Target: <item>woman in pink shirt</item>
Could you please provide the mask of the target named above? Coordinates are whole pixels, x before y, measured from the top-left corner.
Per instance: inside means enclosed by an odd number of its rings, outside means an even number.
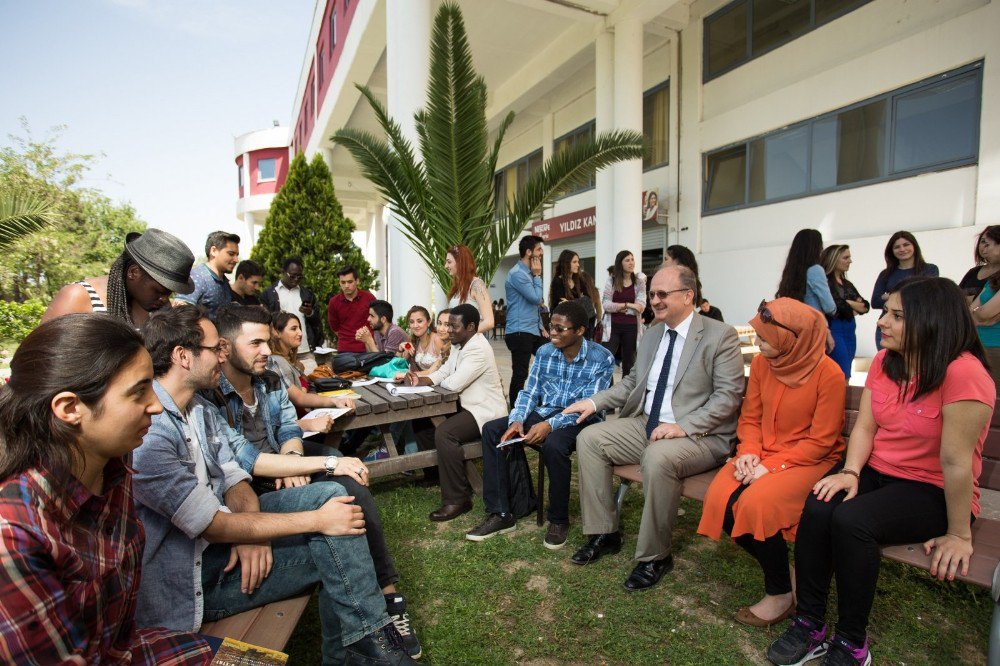
[[[982,468],[982,452],[997,391],[986,367],[985,355],[962,292],[952,281],[942,278],[912,278],[899,284],[890,294],[879,322],[882,349],[872,363],[844,462],[816,484],[805,505],[797,533],[796,552],[797,613],[789,629],[771,645],[766,656],[775,664],[799,664],[830,651],[824,663],[868,665],[871,661],[866,632],[878,580],[881,545],[922,542],[931,559],[931,574],[942,580],[967,574],[973,550],[971,524],[979,512],[978,476]],[[839,618],[836,633],[828,639],[825,620],[830,582],[836,576]]]

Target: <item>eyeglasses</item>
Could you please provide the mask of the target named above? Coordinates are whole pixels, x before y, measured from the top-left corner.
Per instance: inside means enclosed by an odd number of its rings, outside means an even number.
[[[655,296],[658,300],[665,300],[669,295],[673,293],[681,292],[694,291],[691,289],[684,288],[680,289],[677,289],[665,291],[651,291],[650,294],[651,297]]]
[[[228,351],[228,345],[224,340],[220,340],[220,341],[217,345],[213,346],[197,345],[202,350],[207,350],[211,352],[216,356],[220,354]]]
[[[763,299],[759,305],[757,311],[762,321],[766,324],[771,324],[790,332],[796,338],[798,337],[798,333],[792,329],[776,320],[767,305],[766,299]]]

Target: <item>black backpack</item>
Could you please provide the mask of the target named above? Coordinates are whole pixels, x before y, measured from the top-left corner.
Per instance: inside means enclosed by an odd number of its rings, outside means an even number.
[[[537,509],[537,501],[530,468],[522,445],[514,445],[506,455],[508,456],[509,472],[509,508],[516,518],[522,518],[532,514]]]

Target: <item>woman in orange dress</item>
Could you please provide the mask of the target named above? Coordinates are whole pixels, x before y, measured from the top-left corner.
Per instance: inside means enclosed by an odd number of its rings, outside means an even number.
[[[740,442],[736,452],[715,477],[707,493],[698,532],[717,541],[724,530],[759,562],[764,574],[765,596],[752,606],[739,609],[735,620],[751,626],[769,626],[793,615],[795,609],[785,540],[793,540],[804,502],[813,486],[835,465],[845,447],[842,435],[845,403],[844,375],[836,362],[826,355],[827,324],[822,313],[792,298],[780,298],[769,303],[762,301],[756,317],[749,322],[756,331],[761,352],[753,361],[737,431]]]

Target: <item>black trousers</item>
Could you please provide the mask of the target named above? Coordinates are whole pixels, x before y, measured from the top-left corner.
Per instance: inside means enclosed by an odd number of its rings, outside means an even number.
[[[569,524],[569,500],[572,469],[571,456],[575,450],[577,434],[589,423],[581,425],[571,425],[552,431],[542,444],[541,452],[549,478],[549,503],[547,514],[549,522],[555,524]],[[510,448],[498,449],[497,444],[508,427],[508,417],[502,417],[484,425],[482,435],[484,487],[484,501],[487,513],[510,513],[509,495],[510,491],[508,452]],[[534,410],[522,424],[524,432],[543,420]]]
[[[438,466],[443,504],[461,504],[471,499],[473,492],[465,473],[464,457],[461,447],[464,443],[474,441],[480,438],[480,431],[477,423],[471,412],[460,407],[458,412],[444,421],[440,426],[436,427],[428,420],[415,420],[413,424],[418,447],[422,450],[436,449],[438,454]]]
[[[764,575],[765,591],[767,595],[777,595],[790,593],[792,588],[788,562],[787,545],[780,531],[768,537],[763,541],[758,541],[749,534],[740,535],[733,540],[751,555],[760,565]],[[723,529],[727,534],[731,534],[735,520],[732,508],[740,496],[749,486],[741,484],[729,498],[724,516]]]
[[[513,408],[518,394],[523,387],[528,376],[531,358],[539,347],[546,341],[542,336],[524,332],[506,333],[505,342],[507,347],[511,354],[511,360],[512,372],[509,389],[509,407]]]
[[[610,337],[608,342],[604,343],[606,347],[621,363],[623,377],[628,375],[635,361],[636,356],[638,331],[636,326],[628,327],[622,327],[612,323]]]
[[[828,502],[818,500],[811,492],[806,502],[797,532],[795,554],[798,612],[820,623],[825,621],[831,577],[836,576],[839,617],[837,633],[855,644],[863,643],[874,597],[881,559],[878,546],[921,542],[945,534],[948,526],[944,490],[931,484],[902,479],[882,474],[866,465],[861,471],[858,495],[847,502],[842,501],[845,493],[840,493]],[[830,474],[838,473],[843,465],[838,465]]]

